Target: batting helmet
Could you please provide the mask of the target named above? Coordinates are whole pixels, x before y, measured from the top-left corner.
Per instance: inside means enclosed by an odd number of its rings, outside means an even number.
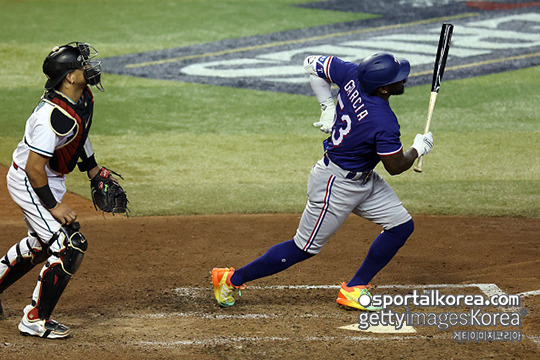
[[[389,53],[376,53],[367,57],[360,62],[357,72],[358,78],[365,92],[369,94],[374,93],[377,88],[381,86],[387,85],[404,80],[408,77],[410,70],[410,64],[405,58],[397,58],[393,55]]]
[[[56,46],[48,55],[45,59],[43,65],[43,71],[48,79],[45,85],[45,89],[50,90],[54,88],[70,73],[77,69],[83,70],[85,78],[89,85],[95,85],[100,91],[104,91],[100,81],[101,71],[101,62],[92,59],[97,56],[97,52],[91,45],[80,42],[74,42],[60,46]]]

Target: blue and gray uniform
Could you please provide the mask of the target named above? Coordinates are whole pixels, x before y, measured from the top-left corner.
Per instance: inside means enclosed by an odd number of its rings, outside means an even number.
[[[324,155],[312,168],[308,182],[308,200],[296,233],[293,239],[274,245],[265,254],[234,272],[230,279],[232,286],[239,286],[246,282],[277,273],[318,253],[328,240],[340,227],[348,216],[353,213],[382,226],[384,230],[374,240],[363,263],[347,286],[366,285],[391,260],[413,231],[414,225],[411,217],[389,185],[374,169],[383,156],[399,155],[403,148],[400,138],[400,128],[396,117],[385,98],[371,95],[380,87],[405,81],[410,69],[408,61],[383,52],[368,58],[360,65],[347,62],[332,56],[308,56],[304,62],[304,67],[310,75],[310,83],[321,106],[321,120],[313,124],[331,135],[324,142]],[[429,150],[419,143],[425,138],[419,134],[417,154],[425,154]],[[336,104],[331,92],[330,83],[335,83],[339,88]],[[362,85],[359,80],[359,74],[366,71],[369,78],[362,78]]]
[[[309,253],[316,254],[352,212],[380,225],[385,229],[390,229],[409,221],[411,217],[387,182],[373,170],[380,160],[380,156],[392,155],[403,149],[400,139],[399,124],[387,101],[377,96],[365,95],[357,77],[357,64],[346,62],[334,56],[319,56],[313,64],[313,74],[339,86],[336,108],[336,116],[330,137],[324,140],[325,155],[311,170],[308,185],[308,201],[294,240],[297,246]]]

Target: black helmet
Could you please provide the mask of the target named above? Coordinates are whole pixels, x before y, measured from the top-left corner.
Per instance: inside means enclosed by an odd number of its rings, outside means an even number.
[[[77,69],[83,70],[85,78],[89,85],[95,85],[100,91],[104,91],[100,81],[101,71],[101,61],[92,60],[99,54],[91,45],[80,42],[74,42],[60,46],[56,46],[48,55],[44,61],[43,66],[43,71],[48,79],[45,85],[45,89],[50,90],[56,87],[64,79],[66,75]]]

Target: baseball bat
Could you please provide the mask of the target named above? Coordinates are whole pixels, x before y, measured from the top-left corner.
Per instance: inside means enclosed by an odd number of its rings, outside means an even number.
[[[434,108],[440,87],[447,60],[453,29],[453,25],[448,23],[443,23],[441,30],[435,62],[428,110],[424,134],[428,134],[432,118]],[[423,155],[418,158],[417,166],[415,166],[414,171],[421,173],[423,170]]]

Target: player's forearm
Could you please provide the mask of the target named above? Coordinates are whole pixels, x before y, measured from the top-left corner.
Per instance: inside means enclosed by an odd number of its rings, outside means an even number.
[[[417,150],[412,147],[405,152],[401,151],[397,154],[385,156],[381,156],[381,160],[385,168],[390,175],[397,175],[402,173],[407,170],[412,166],[418,155]]]
[[[42,172],[41,169],[32,167],[27,167],[26,171],[30,184],[41,201],[44,206],[48,209],[52,209],[57,207],[58,203],[53,194],[48,184],[48,180],[44,167]]]
[[[321,104],[328,100],[333,98],[331,92],[331,87],[327,80],[314,75],[310,75],[310,84],[314,93],[318,100]]]
[[[48,179],[46,174],[44,171],[43,173],[38,170],[27,168],[26,171],[27,176],[31,186],[34,188],[39,188],[48,185]]]
[[[403,159],[401,165],[401,170],[398,174],[403,172],[411,168],[418,156],[418,154],[416,149],[411,147],[404,154]]]
[[[48,179],[45,167],[48,159],[31,151],[30,151],[25,168],[25,171],[28,177],[30,183],[33,188],[39,188],[48,185]]]
[[[27,160],[25,171],[29,181],[36,194],[47,209],[54,209],[58,204],[48,184],[48,179],[45,167],[49,159],[30,150]]]

